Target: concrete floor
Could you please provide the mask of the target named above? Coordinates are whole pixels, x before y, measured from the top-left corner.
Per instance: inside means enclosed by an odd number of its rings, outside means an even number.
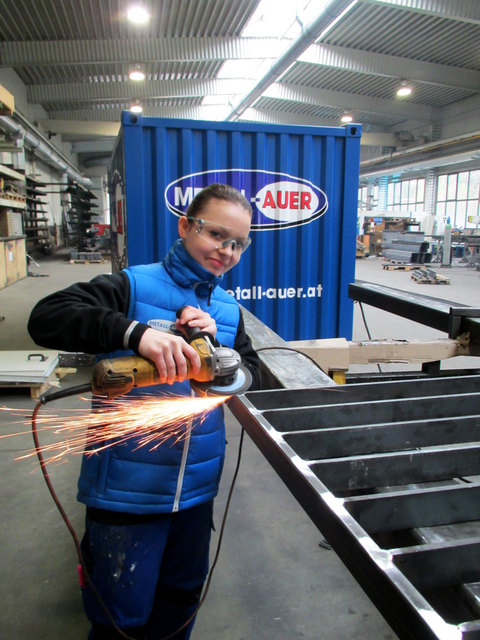
[[[206,601],[199,615],[192,640],[291,640],[296,637],[311,640],[395,640],[395,635],[334,553],[320,546],[322,536],[295,501],[252,442],[246,437],[244,445],[241,468],[231,505],[220,557]],[[2,608],[0,638],[7,640],[86,640],[88,626],[84,618],[76,575],[76,559],[73,543],[49,494],[33,457],[15,462],[17,456],[33,451],[29,425],[34,402],[27,393],[0,388],[0,402],[8,411],[0,411],[0,436],[22,431],[21,435],[0,439],[1,499],[0,545],[3,568],[0,577],[0,600]],[[0,350],[30,349],[35,347],[25,331],[28,314],[36,300],[72,282],[89,279],[98,273],[109,272],[109,264],[69,265],[60,254],[31,267],[32,273],[42,273],[47,277],[29,277],[0,291],[0,315],[6,318],[0,325]],[[438,271],[451,278],[451,286],[421,286],[415,283],[408,272],[382,270],[380,258],[357,260],[357,278],[480,307],[480,273],[464,267]],[[372,338],[420,339],[446,337],[438,332],[369,307],[364,307]],[[76,530],[82,532],[83,508],[74,500],[80,459],[72,455],[66,462],[49,468],[55,488]],[[236,460],[241,428],[232,416],[227,415],[228,454],[219,497],[216,503],[216,524],[218,532]],[[89,378],[90,369],[82,368],[64,380],[64,386],[77,384]],[[356,304],[353,339],[365,339],[367,335]],[[82,401],[77,397],[55,402],[55,411],[81,407]],[[217,533],[213,539],[212,554],[216,546]],[[456,367],[465,365],[457,358]]]

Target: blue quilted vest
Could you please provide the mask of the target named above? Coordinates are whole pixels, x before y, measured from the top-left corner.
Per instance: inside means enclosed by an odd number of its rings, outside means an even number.
[[[190,437],[174,444],[168,442],[154,450],[144,447],[137,448],[134,438],[126,444],[113,445],[97,454],[83,456],[82,465],[78,486],[78,500],[92,507],[139,514],[165,513],[192,507],[216,496],[225,454],[225,440],[223,411],[221,407],[211,411],[205,419],[194,418]],[[239,320],[239,309],[235,300],[217,285],[221,279],[207,271],[188,254],[181,241],[177,241],[162,263],[130,267],[125,270],[129,278],[131,289],[129,317],[154,327],[165,329],[175,322],[177,309],[184,305],[198,306],[214,318],[217,326],[217,339],[223,345],[233,347]],[[190,396],[192,392],[189,382],[170,384],[132,390],[129,395],[162,394]],[[108,356],[127,355],[130,351],[120,351]]]

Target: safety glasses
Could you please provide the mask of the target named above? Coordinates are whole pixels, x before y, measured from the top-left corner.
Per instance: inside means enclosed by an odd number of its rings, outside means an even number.
[[[224,249],[231,245],[233,252],[237,254],[241,254],[247,250],[251,243],[251,238],[232,238],[230,235],[230,230],[226,227],[217,223],[213,223],[197,217],[187,216],[188,221],[195,226],[196,233],[200,235],[204,240],[209,242],[213,248],[218,249],[220,248]]]

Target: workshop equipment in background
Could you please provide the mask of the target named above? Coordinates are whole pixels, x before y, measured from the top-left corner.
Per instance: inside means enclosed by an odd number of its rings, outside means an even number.
[[[414,265],[409,263],[386,262],[382,264],[382,268],[385,270],[405,270],[410,271],[408,270],[418,269],[418,265]]]
[[[367,256],[368,255],[366,250],[365,245],[362,241],[357,238],[356,243],[356,258],[363,258]]]
[[[424,232],[389,230],[382,231],[382,256],[387,259],[397,262],[420,264],[429,263],[432,259],[432,253],[429,252],[429,242],[425,240],[425,236]]]
[[[419,284],[443,284],[447,285],[450,284],[450,279],[442,275],[438,274],[433,270],[428,268],[415,269],[417,270],[412,272],[411,277],[414,280]]]

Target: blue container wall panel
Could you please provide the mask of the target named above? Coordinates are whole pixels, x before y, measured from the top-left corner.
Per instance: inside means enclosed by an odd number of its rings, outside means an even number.
[[[126,259],[130,265],[161,260],[177,237],[178,216],[183,214],[197,191],[213,182],[229,183],[243,191],[253,205],[252,244],[238,265],[224,276],[223,285],[236,299],[286,340],[337,337],[351,338],[354,305],[348,297],[348,284],[354,280],[358,173],[361,127],[305,127],[175,120],[135,117],[124,113],[120,135],[124,146],[125,206],[125,233]]]

